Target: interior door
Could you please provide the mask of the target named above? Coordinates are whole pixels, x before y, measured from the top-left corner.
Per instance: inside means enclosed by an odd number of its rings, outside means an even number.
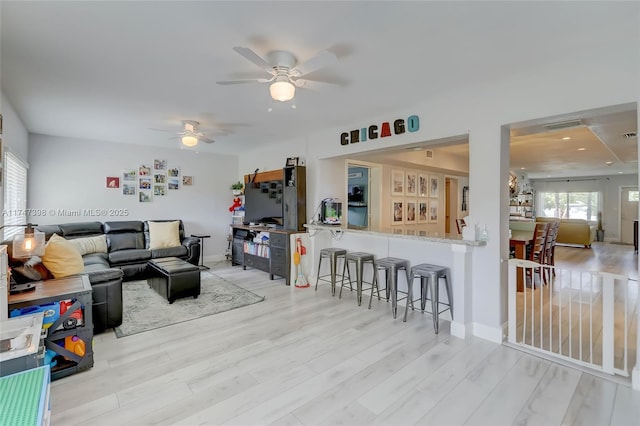
[[[621,190],[620,225],[620,243],[633,244],[633,221],[638,219],[638,199],[639,195],[638,191],[638,187],[622,187]]]

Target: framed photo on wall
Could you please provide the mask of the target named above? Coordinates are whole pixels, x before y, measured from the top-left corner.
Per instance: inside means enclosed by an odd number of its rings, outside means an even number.
[[[428,223],[437,223],[438,221],[438,216],[439,204],[438,200],[429,200],[428,221]]]
[[[418,181],[418,196],[423,197],[428,197],[429,194],[428,189],[428,185],[429,179],[428,175],[424,174],[419,174]]]
[[[406,178],[405,195],[410,196],[416,196],[417,194],[417,174],[413,172],[407,172],[406,174]]]
[[[404,205],[402,199],[393,199],[391,205],[392,209],[391,210],[391,224],[395,225],[404,224],[404,211],[403,207]]]
[[[406,211],[405,219],[405,223],[408,224],[416,224],[417,204],[416,200],[407,200],[406,202],[406,206],[405,213]]]
[[[400,170],[392,170],[391,177],[391,195],[404,195],[404,172]]]
[[[428,201],[426,200],[420,200],[419,202],[418,200],[418,205],[417,222],[420,223],[427,223],[428,207]]]
[[[430,182],[430,189],[429,196],[432,198],[436,198],[438,197],[439,187],[439,178],[436,176],[431,176],[429,180]]]

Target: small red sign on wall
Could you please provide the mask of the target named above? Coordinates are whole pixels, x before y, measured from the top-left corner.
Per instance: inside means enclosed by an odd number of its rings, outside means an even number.
[[[107,177],[106,180],[106,187],[109,188],[120,188],[120,178],[118,177]]]

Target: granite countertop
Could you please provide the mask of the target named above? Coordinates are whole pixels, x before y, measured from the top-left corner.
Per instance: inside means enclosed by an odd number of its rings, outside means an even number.
[[[444,243],[472,246],[485,246],[487,241],[471,241],[463,240],[461,235],[455,234],[444,234],[435,232],[431,232],[419,229],[415,225],[409,226],[395,226],[386,228],[382,228],[378,230],[348,228],[345,226],[314,224],[305,224],[304,227],[310,231],[318,231],[327,230],[336,233],[342,232],[366,235],[386,236],[387,237]]]

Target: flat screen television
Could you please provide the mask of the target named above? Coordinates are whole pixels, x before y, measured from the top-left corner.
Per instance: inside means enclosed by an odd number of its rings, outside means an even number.
[[[251,184],[245,188],[245,198],[244,202],[245,210],[245,223],[260,223],[281,225],[283,216],[282,185],[282,181],[270,181]]]

